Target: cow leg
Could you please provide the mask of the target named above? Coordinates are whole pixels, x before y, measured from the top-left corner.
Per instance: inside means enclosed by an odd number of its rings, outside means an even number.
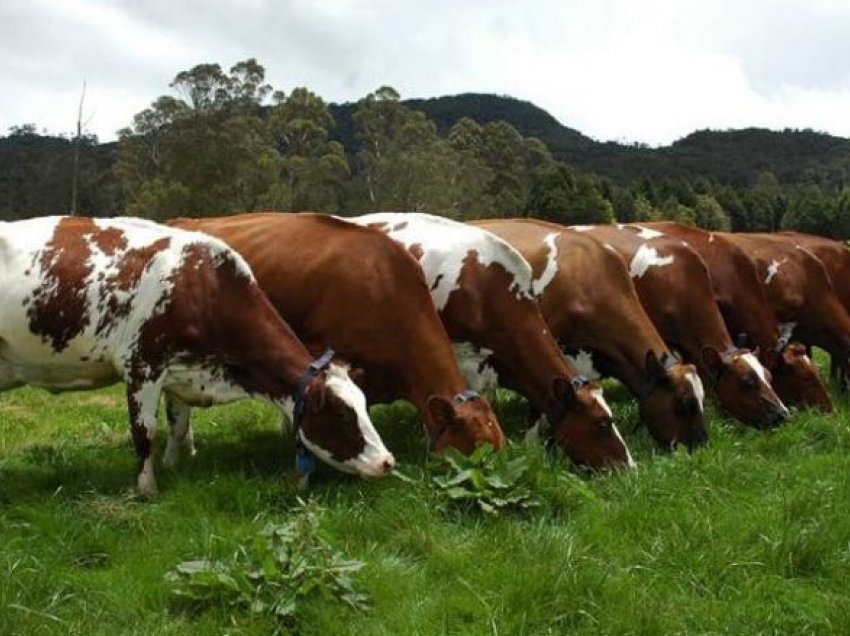
[[[166,414],[169,425],[169,435],[163,461],[166,467],[173,470],[177,468],[181,453],[184,449],[190,457],[194,457],[196,453],[190,419],[190,406],[172,395],[166,393]]]
[[[157,490],[153,462],[155,436],[157,427],[157,408],[161,389],[160,382],[143,381],[137,383],[127,382],[127,398],[130,421],[131,434],[139,464],[139,473],[137,479],[138,493],[145,498],[154,498],[157,494]]]

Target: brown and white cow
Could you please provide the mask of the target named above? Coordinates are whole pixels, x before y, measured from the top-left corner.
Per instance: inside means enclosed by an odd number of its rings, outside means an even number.
[[[794,232],[784,232],[776,234],[806,248],[816,256],[824,266],[831,280],[833,289],[846,310],[850,313],[850,250],[846,244],[836,240],[809,234]],[[842,391],[850,391],[850,366],[846,357],[838,355],[831,355],[831,375],[838,380]]]
[[[834,289],[832,280],[823,263],[808,247],[780,235],[739,233],[724,235],[741,247],[754,262],[761,278],[768,297],[779,319],[795,338],[807,344],[819,347],[830,353],[834,358],[845,361],[850,360],[850,315]]]
[[[516,390],[527,397],[534,408],[545,415],[550,427],[550,439],[558,443],[577,464],[595,468],[605,466],[631,466],[634,462],[613,421],[613,417],[599,386],[576,374],[566,363],[542,315],[533,294],[531,268],[518,252],[501,239],[484,230],[436,216],[412,213],[372,213],[351,219],[359,224],[380,229],[402,245],[418,260],[430,288],[432,299],[455,347],[464,374],[476,390],[485,391],[499,384]]]
[[[497,418],[486,400],[470,393],[453,353],[449,339],[434,308],[421,270],[405,250],[380,232],[325,215],[306,213],[295,214],[260,212],[227,217],[196,219],[173,219],[169,224],[210,234],[223,240],[247,260],[262,290],[308,348],[317,352],[331,346],[341,358],[364,372],[360,381],[370,402],[386,402],[402,398],[411,401],[420,412],[433,451],[451,446],[469,454],[477,444],[488,443],[498,450],[505,442]]]
[[[99,387],[124,380],[132,435],[140,466],[138,489],[144,497],[156,494],[153,454],[159,396],[164,392],[181,404],[208,405],[251,396],[266,399],[286,410],[298,405],[302,415],[295,423],[298,442],[340,470],[374,477],[388,472],[395,462],[370,423],[363,394],[337,364],[305,375],[314,358],[273,309],[242,258],[217,239],[136,219],[98,219],[67,217],[48,217],[0,224],[0,390],[30,383],[55,392]],[[168,450],[172,460],[180,448]]]
[[[744,251],[724,235],[672,222],[657,222],[642,225],[686,241],[702,258],[708,268],[716,300],[728,330],[740,346],[748,346],[756,349],[760,360],[771,373],[773,387],[784,402],[790,405],[816,408],[826,412],[832,411],[831,399],[804,347],[799,343],[791,342],[791,333],[781,325],[772,305],[767,299],[764,287],[754,264]]]
[[[526,258],[534,273],[533,285],[543,314],[555,337],[576,369],[591,380],[610,375],[623,382],[638,399],[641,417],[658,443],[666,449],[681,443],[693,449],[707,440],[703,403],[704,395],[703,385],[694,365],[682,363],[672,355],[641,305],[631,279],[619,255],[584,233],[573,231],[559,225],[533,219],[504,219],[473,222],[506,240]]]
[[[737,348],[733,343],[721,316],[715,300],[708,271],[702,259],[680,239],[666,236],[659,231],[637,225],[599,225],[595,226],[574,226],[578,231],[585,231],[618,252],[626,263],[642,304],[664,340],[686,360],[696,365],[704,380],[714,391],[725,410],[736,419],[756,427],[776,426],[788,418],[789,412],[770,385],[769,373],[749,350]]]

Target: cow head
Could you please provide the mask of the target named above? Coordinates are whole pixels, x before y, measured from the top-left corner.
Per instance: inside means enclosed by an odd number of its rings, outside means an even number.
[[[652,436],[661,447],[673,449],[678,444],[683,444],[691,450],[705,443],[708,437],[704,414],[704,389],[695,366],[690,364],[682,364],[665,352],[660,361],[653,351],[647,351],[645,366],[645,384],[640,399],[640,410],[641,420],[645,422]]]
[[[782,400],[790,405],[816,409],[826,412],[832,412],[833,406],[827,390],[820,378],[816,369],[803,344],[794,342],[783,346],[762,356],[765,365],[771,372],[773,379],[773,386],[776,392]]]
[[[614,423],[612,411],[605,401],[600,387],[580,376],[571,380],[561,377],[555,378],[552,384],[553,398],[559,406],[557,417],[551,418],[550,439],[563,449],[573,462],[580,466],[593,469],[608,467],[633,467],[635,464],[623,439]]]
[[[365,397],[342,366],[331,364],[326,370],[318,374],[304,389],[304,404],[298,434],[305,447],[321,460],[342,471],[365,477],[377,477],[390,472],[396,464],[393,455],[387,450],[372,423],[367,410]]]
[[[724,409],[733,417],[748,425],[758,428],[768,428],[778,426],[788,418],[788,410],[776,394],[770,384],[771,380],[770,372],[765,369],[757,359],[757,354],[747,349],[732,348],[722,353],[713,347],[707,346],[702,349],[703,363],[708,372],[714,390]]]
[[[438,452],[451,446],[467,454],[471,453],[477,446],[487,443],[497,450],[505,446],[505,438],[496,416],[488,402],[472,391],[468,391],[455,396],[452,400],[436,395],[431,395],[427,401],[427,412],[431,420],[429,428],[431,450]]]

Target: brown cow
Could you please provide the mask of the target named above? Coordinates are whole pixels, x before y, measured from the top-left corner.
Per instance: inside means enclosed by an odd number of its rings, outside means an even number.
[[[817,408],[826,412],[832,411],[831,399],[804,347],[798,343],[790,342],[790,334],[783,331],[773,307],[769,301],[754,264],[743,250],[724,235],[672,222],[659,222],[642,225],[686,241],[702,258],[708,268],[716,300],[728,330],[735,336],[738,344],[756,348],[759,358],[772,375],[772,385],[785,404]]]
[[[28,383],[54,391],[96,388],[124,380],[132,435],[140,465],[137,488],[144,497],[156,494],[153,455],[159,397],[162,392],[184,405],[209,405],[252,396],[268,400],[284,409],[297,406],[299,416],[294,419],[298,443],[342,470],[374,477],[389,471],[395,463],[371,425],[362,394],[342,367],[329,365],[329,355],[311,370],[312,356],[273,309],[241,257],[219,240],[137,219],[97,219],[70,217],[47,217],[0,225],[0,390]],[[173,457],[178,450],[171,446],[167,454]]]
[[[600,225],[596,226],[575,226],[578,230],[585,231],[618,252],[626,263],[642,304],[664,340],[698,368],[703,378],[713,389],[725,410],[744,423],[758,427],[775,426],[787,419],[789,412],[770,386],[769,373],[749,350],[737,348],[733,343],[715,301],[708,270],[700,257],[681,240],[666,236],[655,230],[633,225]]]
[[[469,393],[445,331],[431,303],[428,288],[417,264],[405,251],[381,233],[332,217],[309,213],[291,214],[264,212],[217,218],[171,220],[169,224],[210,234],[222,239],[248,261],[258,282],[280,314],[310,349],[320,351],[332,346],[340,358],[364,370],[362,384],[371,403],[406,398],[419,409],[432,448],[438,451],[450,446],[469,453],[480,443],[489,443],[498,450],[505,442],[498,420],[486,400]]]
[[[479,221],[474,224],[496,234],[506,240],[526,258],[534,272],[534,290],[545,318],[557,340],[579,372],[593,379],[603,376],[612,376],[622,381],[639,400],[640,414],[655,439],[662,447],[669,448],[681,443],[693,448],[707,441],[703,403],[704,393],[702,383],[693,365],[682,363],[672,356],[641,305],[631,279],[620,257],[587,234],[570,230],[562,226],[533,219]]]
[[[786,329],[793,331],[794,337],[809,345],[820,347],[836,358],[847,361],[850,354],[850,315],[833,288],[832,281],[822,261],[807,247],[780,235],[770,234],[742,234],[725,234],[736,244],[740,246],[755,263],[768,297],[780,321],[786,324]]]
[[[550,438],[559,443],[576,463],[591,467],[633,465],[633,461],[612,419],[612,414],[598,386],[577,375],[567,364],[548,328],[533,295],[531,269],[519,253],[498,237],[481,229],[432,215],[413,213],[377,213],[353,218],[357,223],[378,228],[403,245],[418,259],[430,288],[433,301],[461,360],[464,372],[475,389],[484,390],[500,384],[517,390],[528,398],[534,408],[545,415],[550,427]]]
[[[785,237],[797,244],[801,245],[810,251],[821,261],[830,277],[834,290],[845,309],[850,313],[850,251],[846,244],[835,240],[815,235],[793,232],[783,232],[776,235],[780,237]],[[850,367],[846,358],[836,355],[831,355],[831,375],[839,381],[839,386],[844,393],[850,390]]]

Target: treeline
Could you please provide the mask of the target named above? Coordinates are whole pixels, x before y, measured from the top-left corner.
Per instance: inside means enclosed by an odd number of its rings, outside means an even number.
[[[160,96],[120,132],[117,144],[97,144],[96,138],[67,139],[39,136],[32,125],[16,126],[0,143],[0,218],[9,219],[68,210],[73,181],[77,183],[79,211],[89,214],[129,214],[161,219],[178,215],[213,215],[254,209],[317,210],[344,214],[381,210],[422,210],[462,219],[529,215],[569,224],[658,219],[673,219],[708,228],[749,231],[791,228],[838,237],[850,237],[850,142],[808,131],[715,133],[698,132],[666,148],[601,144],[562,126],[540,109],[511,98],[469,95],[405,103],[391,87],[382,87],[354,104],[331,105],[305,87],[284,95],[265,82],[265,69],[251,58],[225,71],[217,64],[203,64],[178,74],[170,85],[173,94]],[[804,152],[788,153],[788,138],[798,148],[804,142]],[[81,160],[75,170],[72,158],[76,150]],[[754,139],[767,148],[759,155]]]

